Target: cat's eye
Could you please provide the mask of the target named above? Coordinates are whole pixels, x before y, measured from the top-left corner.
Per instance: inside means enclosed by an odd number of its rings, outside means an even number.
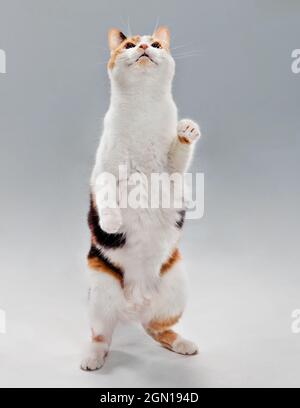
[[[128,42],[125,46],[124,48],[127,49],[134,48],[135,46],[135,44],[131,42]]]
[[[160,43],[158,42],[154,42],[153,44],[152,42],[152,47],[157,48],[162,48]]]

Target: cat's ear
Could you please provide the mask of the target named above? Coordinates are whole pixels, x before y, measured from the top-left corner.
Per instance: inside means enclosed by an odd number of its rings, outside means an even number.
[[[127,38],[120,30],[113,28],[114,29],[110,29],[108,33],[108,39],[110,50],[113,51]]]
[[[167,47],[171,46],[170,45],[170,32],[168,28],[164,26],[162,26],[155,30],[153,37],[161,41],[162,41],[163,45]]]

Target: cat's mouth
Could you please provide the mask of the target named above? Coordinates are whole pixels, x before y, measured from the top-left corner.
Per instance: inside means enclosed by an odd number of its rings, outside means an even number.
[[[153,63],[157,65],[157,64],[148,54],[144,53],[143,54],[139,56],[139,58],[135,61],[137,62],[141,60],[142,58],[146,58],[148,59]]]

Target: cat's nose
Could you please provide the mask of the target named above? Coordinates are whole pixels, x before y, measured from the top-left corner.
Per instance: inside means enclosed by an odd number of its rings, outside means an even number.
[[[142,44],[138,47],[141,48],[144,50],[145,50],[149,47],[148,46],[147,44]]]

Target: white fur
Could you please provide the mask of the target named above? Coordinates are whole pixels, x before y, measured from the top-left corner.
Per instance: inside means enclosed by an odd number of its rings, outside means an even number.
[[[198,353],[198,346],[194,343],[181,337],[179,335],[172,345],[172,351],[173,351],[179,354],[188,355],[193,355]]]
[[[85,371],[93,371],[98,369],[102,367],[105,361],[105,358],[107,354],[109,346],[105,343],[99,343],[91,342],[88,346],[84,353],[84,357],[82,359],[81,365],[81,369]]]
[[[183,312],[186,304],[187,296],[187,277],[181,261],[175,264],[172,269],[160,278],[160,284],[157,293],[155,293],[148,305],[143,311],[140,318],[141,322],[145,325],[152,320],[164,321],[171,317],[180,316]]]
[[[184,173],[188,168],[192,158],[193,150],[193,144],[201,135],[200,128],[196,123],[189,119],[182,119],[178,124],[177,129],[177,133],[179,137],[183,137],[190,141],[190,144],[182,144],[178,137],[174,141],[169,155],[170,159],[170,169],[174,172]]]
[[[91,180],[91,188],[95,195],[102,229],[109,233],[120,232],[126,233],[126,244],[124,248],[107,250],[105,254],[116,264],[120,264],[125,272],[124,282],[125,288],[123,292],[118,281],[112,277],[103,273],[92,274],[90,307],[91,325],[96,333],[107,336],[109,345],[113,329],[118,319],[126,316],[134,316],[145,322],[155,318],[165,318],[182,313],[186,302],[185,277],[180,262],[164,276],[160,278],[160,269],[178,243],[180,232],[175,226],[179,211],[172,209],[120,209],[117,201],[109,208],[103,208],[99,191],[101,187],[100,175],[105,171],[118,176],[119,165],[127,165],[128,177],[137,171],[144,173],[148,179],[152,173],[171,172],[185,172],[193,151],[193,144],[185,145],[178,142],[177,131],[178,124],[177,109],[172,96],[171,89],[175,68],[174,60],[167,50],[152,48],[150,36],[143,36],[139,42],[149,46],[147,51],[154,62],[140,64],[135,62],[143,50],[138,47],[123,51],[116,61],[114,68],[108,72],[111,80],[111,103],[104,120],[104,128]],[[83,362],[83,368],[95,369],[102,364],[102,354],[97,358],[92,358],[96,353],[92,349]],[[197,138],[200,132],[196,124],[189,122],[197,131],[186,136]],[[178,130],[185,132],[186,122],[180,122]]]

